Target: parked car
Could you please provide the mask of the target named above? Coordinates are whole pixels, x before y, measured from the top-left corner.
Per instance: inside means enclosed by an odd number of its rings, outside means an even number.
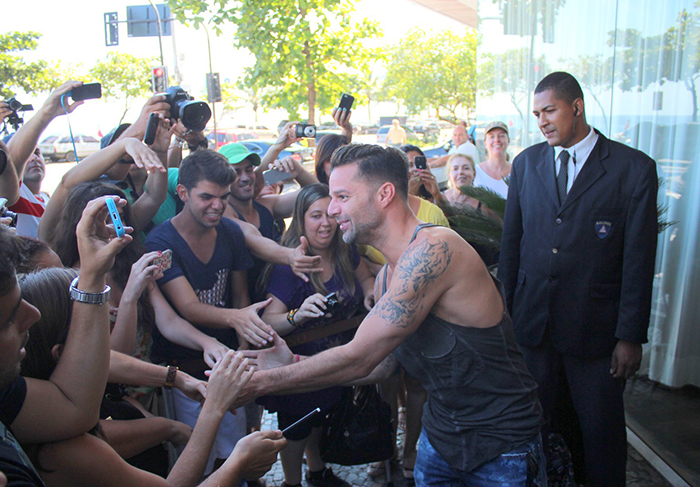
[[[52,135],[42,140],[38,146],[47,162],[54,161],[65,160],[71,162],[76,160],[72,141],[70,135],[66,136]],[[88,135],[78,134],[74,135],[75,147],[79,159],[83,159],[91,154],[100,150],[100,143],[99,139]]]
[[[209,142],[209,149],[216,150],[224,145],[235,142],[241,142],[246,140],[257,139],[258,137],[256,134],[238,129],[222,129],[216,131],[216,143],[214,140],[214,131],[209,132],[206,136]]]

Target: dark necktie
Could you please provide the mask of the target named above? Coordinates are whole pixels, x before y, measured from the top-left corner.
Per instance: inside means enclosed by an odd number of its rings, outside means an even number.
[[[557,176],[557,190],[559,198],[560,205],[564,202],[567,193],[568,171],[568,162],[570,155],[567,150],[563,150],[559,156],[560,164],[560,168],[559,172]]]

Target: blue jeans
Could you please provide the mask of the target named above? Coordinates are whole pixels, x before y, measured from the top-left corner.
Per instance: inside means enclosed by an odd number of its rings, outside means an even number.
[[[464,472],[451,468],[429,442],[424,429],[420,437],[417,457],[414,474],[417,487],[432,486],[449,487],[453,486],[488,487],[526,487],[533,486],[546,487],[546,463],[539,435],[525,446],[503,454],[470,472]],[[528,481],[528,464],[527,457],[532,451],[539,466],[536,476]]]

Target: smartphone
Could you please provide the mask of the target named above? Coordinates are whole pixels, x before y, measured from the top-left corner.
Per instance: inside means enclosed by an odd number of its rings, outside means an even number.
[[[283,435],[292,428],[303,422],[307,421],[315,415],[321,412],[320,408],[317,407],[306,415],[289,426],[283,430],[282,431]]]
[[[90,99],[94,99],[101,98],[102,94],[101,87],[101,83],[88,83],[78,87],[74,88],[70,91],[70,97],[75,101],[80,101]]]
[[[326,302],[326,312],[330,312],[331,311],[339,304],[338,299],[337,293],[333,292],[325,296]]]
[[[106,203],[110,217],[112,221],[117,237],[120,238],[125,235],[125,230],[120,216],[117,208],[116,204],[112,198],[108,197],[106,200]]]
[[[292,179],[290,173],[273,168],[263,172],[263,176],[265,185],[271,185],[281,181]]]
[[[354,97],[350,95],[346,94],[342,94],[339,105],[337,106],[341,109],[346,108],[344,109],[351,110],[354,102]]]
[[[150,146],[154,143],[158,127],[160,120],[157,113],[153,111],[149,116],[148,122],[143,141],[145,144]]]
[[[163,273],[167,270],[171,268],[172,264],[172,249],[167,249],[162,252],[160,256],[153,260],[153,265],[157,265]]]
[[[424,170],[427,169],[427,161],[426,156],[415,156],[414,161],[415,168]]]

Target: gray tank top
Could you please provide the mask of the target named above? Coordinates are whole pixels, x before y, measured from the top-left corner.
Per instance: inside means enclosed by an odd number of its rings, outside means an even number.
[[[423,424],[431,444],[452,468],[468,472],[504,453],[524,445],[539,434],[541,411],[537,397],[535,381],[527,370],[515,341],[510,317],[505,310],[501,322],[488,328],[461,327],[429,313],[420,327],[393,352],[405,370],[427,390],[428,396],[423,415]],[[422,228],[433,225],[426,224],[416,227],[411,243]],[[503,298],[502,284],[494,279]],[[386,291],[386,266],[382,294]]]

